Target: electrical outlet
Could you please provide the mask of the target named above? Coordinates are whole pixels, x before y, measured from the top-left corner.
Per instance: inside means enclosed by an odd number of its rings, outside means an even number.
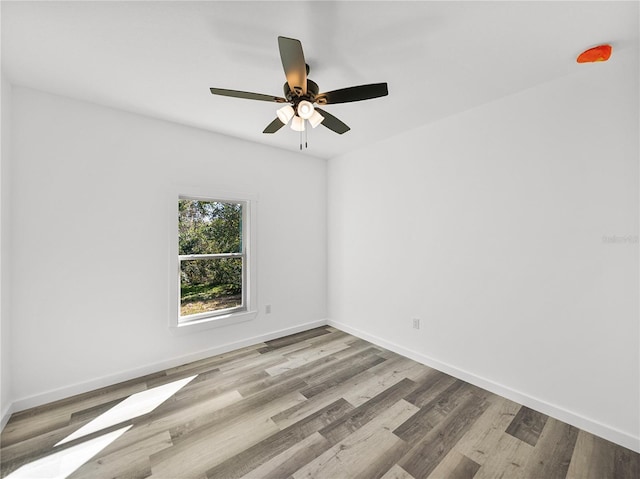
[[[413,318],[413,328],[416,329],[420,329],[420,319],[418,318]]]
[[[271,306],[270,304],[265,306],[265,312],[266,314],[270,314],[271,312]]]

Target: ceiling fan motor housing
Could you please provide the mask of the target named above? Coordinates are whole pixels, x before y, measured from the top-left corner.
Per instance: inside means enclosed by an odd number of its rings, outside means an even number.
[[[290,102],[296,105],[303,100],[307,100],[314,104],[315,99],[319,92],[319,88],[317,84],[311,80],[307,78],[307,95],[302,95],[298,93],[291,90],[288,83],[284,83],[283,89],[285,98]]]

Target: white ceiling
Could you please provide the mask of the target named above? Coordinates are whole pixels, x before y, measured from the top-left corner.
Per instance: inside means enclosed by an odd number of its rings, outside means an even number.
[[[348,124],[352,130],[340,136],[321,126],[309,132],[309,155],[328,159],[376,141],[531,87],[588,68],[606,68],[606,64],[578,65],[574,58],[585,48],[606,42],[613,45],[612,63],[620,53],[638,55],[638,2],[482,2],[343,2],[175,2],[153,1],[131,2],[2,2],[2,69],[9,82],[200,128],[297,152],[299,134],[286,127],[272,136],[260,133],[274,118],[278,104],[210,95],[209,86],[282,96],[284,78],[277,45],[277,35],[301,39],[311,77],[323,91],[367,83],[389,82],[389,97],[355,103],[329,105],[324,108]]]

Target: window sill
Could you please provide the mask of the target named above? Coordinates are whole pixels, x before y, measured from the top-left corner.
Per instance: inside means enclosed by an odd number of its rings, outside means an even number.
[[[212,317],[186,322],[171,325],[170,330],[177,334],[190,333],[221,327],[248,321],[255,319],[258,313],[257,311],[242,311],[240,312],[232,313],[225,315]]]

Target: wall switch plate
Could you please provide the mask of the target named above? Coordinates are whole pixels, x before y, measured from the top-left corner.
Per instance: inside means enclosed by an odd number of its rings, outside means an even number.
[[[266,314],[270,314],[271,312],[271,306],[270,304],[265,306],[265,312]]]

